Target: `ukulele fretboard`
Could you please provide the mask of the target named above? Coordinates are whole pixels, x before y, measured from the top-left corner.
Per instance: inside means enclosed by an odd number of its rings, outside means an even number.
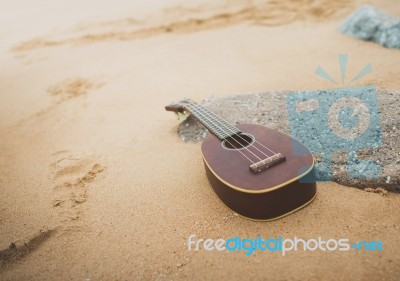
[[[192,103],[185,108],[197,119],[212,133],[222,140],[236,134],[241,133],[240,130],[223,119],[219,117],[204,107],[197,104]]]

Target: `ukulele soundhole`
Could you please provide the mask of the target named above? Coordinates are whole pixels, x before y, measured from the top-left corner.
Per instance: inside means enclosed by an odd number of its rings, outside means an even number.
[[[222,143],[222,147],[229,150],[239,150],[247,147],[253,144],[256,138],[252,135],[243,133],[238,133],[223,140]]]

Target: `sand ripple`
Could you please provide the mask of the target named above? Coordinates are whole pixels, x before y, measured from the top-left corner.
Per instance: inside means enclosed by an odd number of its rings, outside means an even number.
[[[212,7],[205,5],[193,8],[175,7],[165,9],[155,15],[150,15],[143,19],[125,18],[113,21],[82,24],[60,35],[36,38],[16,44],[11,50],[15,52],[28,51],[42,48],[69,45],[79,45],[112,40],[124,41],[141,39],[168,33],[189,33],[229,26],[242,23],[247,23],[271,26],[287,24],[298,20],[321,21],[326,20],[343,11],[351,5],[351,1],[303,0],[272,1],[260,3],[255,3],[247,1],[241,1]]]

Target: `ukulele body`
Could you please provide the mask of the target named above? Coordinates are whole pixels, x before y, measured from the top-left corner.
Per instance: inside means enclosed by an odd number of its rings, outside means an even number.
[[[313,175],[314,160],[312,155],[308,149],[296,140],[287,135],[261,125],[251,124],[236,125],[243,133],[255,138],[257,142],[239,151],[229,148],[227,142],[223,143],[220,139],[211,134],[206,138],[201,147],[207,176],[212,187],[216,194],[227,207],[240,215],[253,220],[273,220],[289,214],[305,206],[315,198],[316,192],[316,184]],[[261,172],[255,174],[249,170],[250,160],[255,157],[249,150],[261,157],[262,153],[256,149],[273,154],[260,144],[266,145],[272,151],[281,153],[285,156],[286,160]],[[250,159],[246,158],[243,154],[247,155]]]

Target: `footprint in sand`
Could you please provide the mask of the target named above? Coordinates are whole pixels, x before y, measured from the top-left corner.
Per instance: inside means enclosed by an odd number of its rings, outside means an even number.
[[[82,204],[87,201],[89,194],[89,187],[104,170],[104,168],[101,164],[94,162],[92,158],[84,158],[71,156],[67,151],[63,151],[54,155],[59,158],[50,165],[52,173],[52,180],[54,184],[54,191],[56,195],[52,203],[54,208],[58,209],[63,221],[71,221],[79,219],[82,215],[84,210]]]
[[[104,83],[81,77],[71,78],[60,81],[48,87],[47,90],[48,95],[54,98],[53,104],[46,108],[34,114],[37,117],[41,117],[51,112],[64,102],[80,97],[85,96],[92,90],[98,89],[104,85]],[[25,122],[31,118],[28,118],[21,121],[21,124]]]
[[[78,220],[82,215],[84,211],[83,204],[88,199],[89,193],[89,187],[104,170],[102,165],[93,161],[93,158],[84,158],[71,156],[68,150],[64,150],[52,154],[57,160],[50,165],[54,186],[55,198],[52,203],[54,208],[58,210],[58,217],[61,217],[62,230],[77,230],[76,225],[68,225],[69,222]],[[27,256],[31,253],[37,250],[40,246],[57,232],[58,228],[43,229],[31,236],[16,240],[10,244],[7,248],[0,249],[0,274],[19,260]]]
[[[79,77],[77,78],[71,78],[58,82],[47,89],[48,94],[59,99],[61,101],[63,101],[82,96],[86,95],[89,91],[93,89],[97,89],[102,86],[102,84],[86,78]]]

